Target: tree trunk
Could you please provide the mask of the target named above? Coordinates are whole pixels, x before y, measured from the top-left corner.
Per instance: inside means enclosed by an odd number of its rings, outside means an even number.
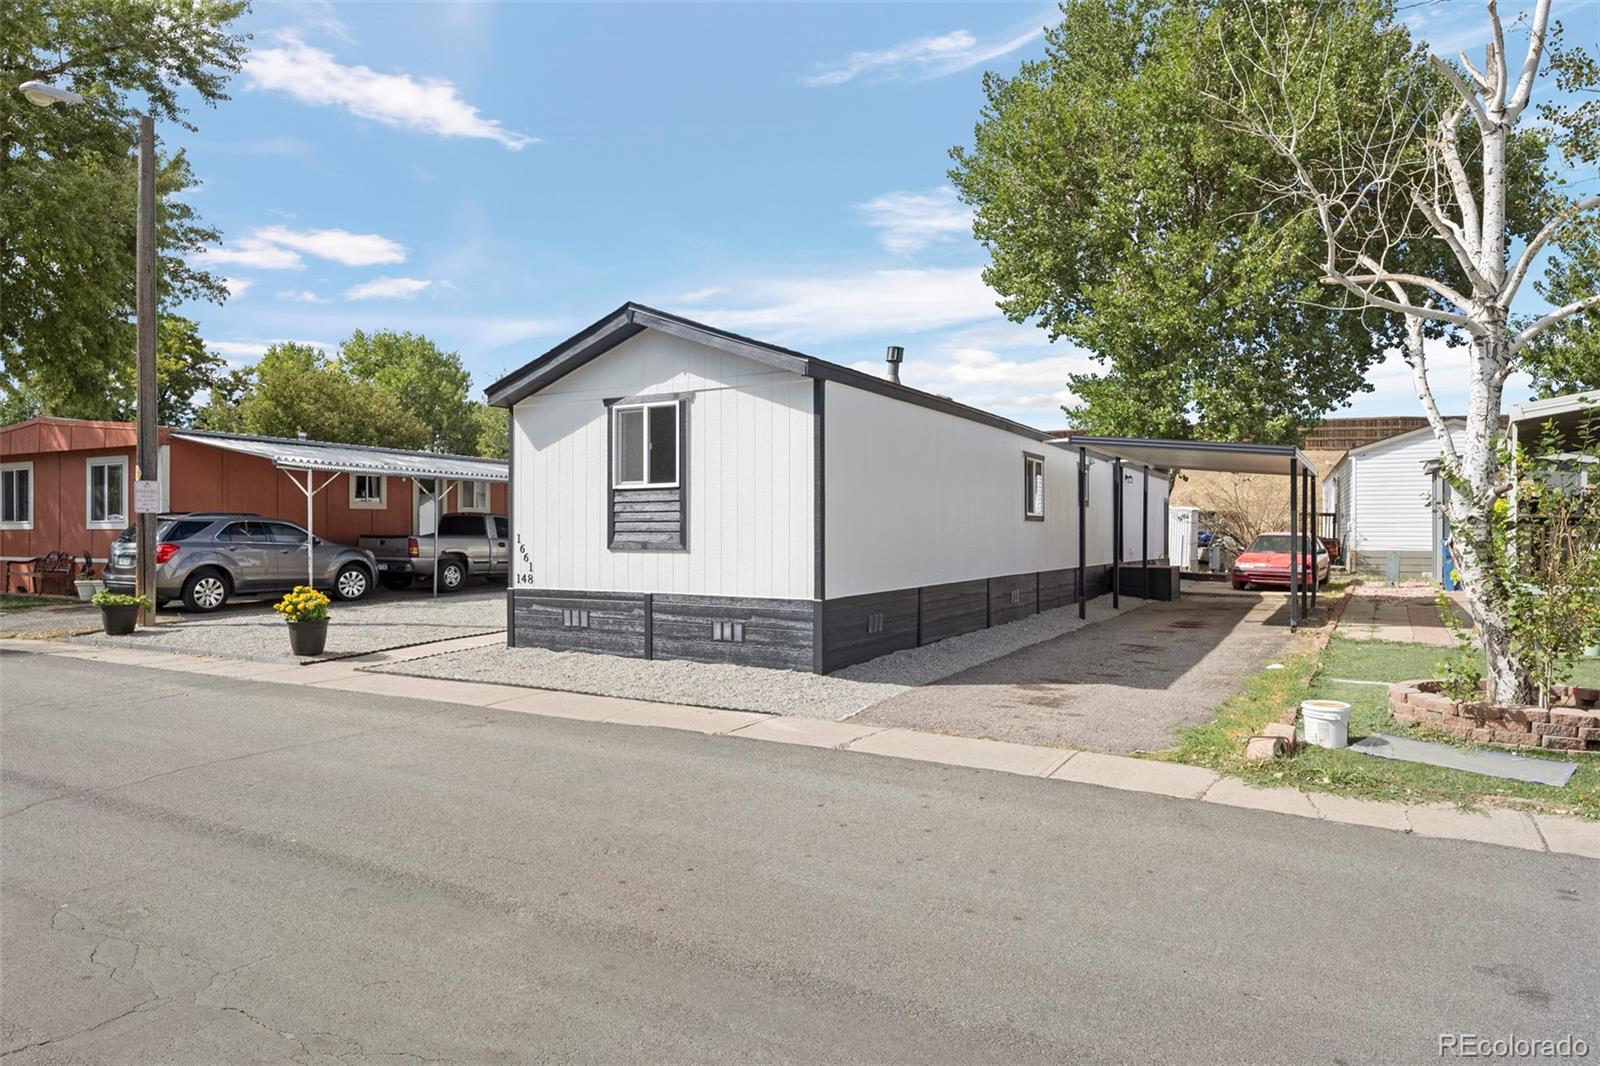
[[[1466,490],[1454,492],[1448,512],[1452,524],[1451,544],[1484,655],[1489,700],[1500,705],[1530,703],[1534,688],[1531,676],[1512,645],[1504,589],[1497,577],[1492,514],[1508,472],[1502,469],[1496,442],[1499,436],[1504,369],[1510,357],[1507,324],[1503,312],[1492,311],[1479,322],[1482,331],[1473,338],[1466,436],[1460,455],[1459,479]]]

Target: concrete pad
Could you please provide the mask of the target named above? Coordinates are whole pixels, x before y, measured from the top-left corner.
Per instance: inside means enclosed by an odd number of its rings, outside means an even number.
[[[1048,775],[1073,753],[1060,749],[1038,747],[1005,742],[891,728],[879,731],[851,743],[845,750],[1041,777]]]
[[[1357,799],[1328,793],[1308,793],[1310,801],[1326,821],[1368,826],[1403,832],[1411,830],[1404,805],[1379,801]]]
[[[205,672],[213,675],[240,678],[253,678],[282,669],[285,664],[250,660],[216,660],[214,665],[209,665]]]
[[[605,723],[649,726],[685,730],[711,734],[720,734],[759,722],[770,716],[758,713],[694,707],[642,701],[619,701],[613,701],[618,710],[604,719]]]
[[[1158,762],[1089,752],[1079,752],[1049,776],[1054,778],[1125,790],[1154,793],[1181,798],[1197,799],[1219,781],[1219,775],[1205,769],[1182,764]]]
[[[1287,787],[1271,788],[1258,788],[1238,778],[1224,777],[1205,793],[1202,799],[1206,802],[1317,819],[1320,815],[1305,793]]]
[[[1518,811],[1492,809],[1465,811],[1448,804],[1427,804],[1407,807],[1407,816],[1413,830],[1419,836],[1470,841],[1542,851],[1546,848],[1529,814]]]
[[[825,748],[837,748],[881,731],[883,727],[858,725],[824,720],[789,717],[765,717],[763,721],[738,730],[731,735],[745,738]]]
[[[602,721],[618,712],[619,701],[615,698],[548,690],[522,690],[521,694],[490,705],[490,709],[589,721]],[[514,688],[507,692],[517,692]]]
[[[1533,814],[1532,817],[1551,852],[1583,856],[1589,858],[1600,859],[1600,823],[1555,815]]]
[[[327,681],[349,677],[356,675],[356,667],[350,663],[339,661],[330,661],[306,665],[283,666],[278,669],[257,675],[254,680],[303,685],[312,685]]]

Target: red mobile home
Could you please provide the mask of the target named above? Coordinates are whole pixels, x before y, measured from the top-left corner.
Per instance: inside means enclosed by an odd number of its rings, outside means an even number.
[[[315,465],[312,523],[318,536],[352,545],[362,535],[405,534],[426,528],[432,514],[428,491],[434,479],[411,476],[405,470],[446,458],[427,453],[159,428],[159,471],[162,511],[243,511],[306,525],[305,472],[274,461],[274,448],[309,456],[325,451],[331,462]],[[40,417],[0,428],[0,558],[9,563],[60,551],[103,562],[110,544],[131,521],[137,427],[130,423]],[[475,510],[504,515],[506,508],[505,462],[457,457],[486,473],[482,480],[466,479],[442,486],[446,511]]]

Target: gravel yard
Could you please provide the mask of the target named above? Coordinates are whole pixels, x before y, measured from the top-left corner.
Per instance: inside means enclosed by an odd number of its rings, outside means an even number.
[[[331,608],[325,659],[351,656],[458,637],[504,631],[505,591],[499,585],[475,588],[435,599],[424,592],[374,592],[368,599],[352,604],[334,604]],[[78,642],[250,659],[280,659],[292,662],[284,620],[271,609],[271,599],[233,605],[214,615],[195,615],[175,610],[162,612],[157,628],[137,630],[132,636],[112,637],[99,633],[76,638]]]
[[[1074,607],[1064,607],[1008,624],[888,655],[827,676],[763,668],[494,646],[450,653],[372,669],[376,672],[476,681],[637,699],[843,721],[876,703],[983,663],[1083,627]],[[1122,611],[1113,611],[1108,596],[1089,603],[1089,623],[1100,621],[1142,606],[1141,599],[1125,599]]]
[[[0,636],[35,637],[54,637],[98,629],[101,623],[99,608],[79,602],[20,607],[10,607],[0,610]]]

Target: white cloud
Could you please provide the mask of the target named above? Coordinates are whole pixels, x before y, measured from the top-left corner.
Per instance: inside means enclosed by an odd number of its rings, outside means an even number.
[[[277,292],[277,298],[296,302],[316,304],[320,303],[328,303],[327,299],[310,290],[300,289],[290,289]]]
[[[338,16],[330,0],[299,0],[287,5],[294,13],[299,24],[306,29],[324,34],[345,42],[352,42],[353,38],[347,25]]]
[[[1416,393],[1411,370],[1397,351],[1389,351],[1381,363],[1367,371],[1366,381],[1373,386],[1373,391],[1352,396],[1347,407],[1330,412],[1330,417],[1366,417],[1388,415],[1421,415],[1423,410]],[[1432,393],[1442,413],[1446,415],[1463,415],[1467,412],[1470,350],[1466,346],[1450,347],[1441,339],[1425,341],[1428,375]],[[1531,378],[1524,372],[1515,372],[1508,378],[1504,403],[1508,404],[1525,400],[1531,395]]]
[[[241,296],[254,284],[254,279],[246,278],[224,277],[222,281],[232,299]]]
[[[338,346],[332,342],[309,340],[292,340],[288,338],[276,338],[270,339],[252,338],[241,340],[208,340],[204,342],[207,349],[224,357],[232,365],[243,365],[259,359],[271,345],[278,343],[292,343],[310,346],[328,352],[336,351]]]
[[[192,257],[203,265],[235,265],[268,270],[296,270],[304,268],[304,261],[300,253],[350,266],[363,266],[399,263],[406,260],[406,249],[399,243],[377,234],[360,234],[341,229],[295,230],[280,224],[253,229],[236,241],[194,252]]]
[[[920,37],[880,50],[853,52],[846,58],[802,79],[805,85],[815,87],[836,86],[866,75],[873,80],[893,80],[910,76],[922,79],[939,77],[965,70],[1016,50],[1041,36],[1043,32],[1042,25],[1031,24],[1025,28],[994,40],[981,41],[964,28],[942,35]]]
[[[694,304],[703,302],[725,291],[722,286],[711,286],[680,294],[677,298],[677,302]]]
[[[278,224],[254,230],[254,237],[276,245],[348,266],[364,266],[400,263],[406,260],[406,249],[397,242],[377,234],[360,234],[341,229],[295,230]]]
[[[812,340],[868,336],[892,342],[896,334],[914,333],[998,318],[994,294],[983,282],[976,268],[881,269],[862,273],[757,280],[742,288],[743,306],[708,310],[697,315],[708,323],[770,339]]]
[[[302,257],[293,251],[253,236],[246,236],[236,241],[213,247],[200,249],[192,253],[191,258],[203,266],[217,266],[232,265],[270,270],[301,269],[304,265]]]
[[[500,121],[487,118],[464,99],[451,81],[440,78],[415,78],[410,75],[381,73],[365,66],[342,65],[331,53],[306,43],[292,33],[281,35],[280,46],[253,51],[244,68],[249,88],[285,93],[310,106],[340,106],[358,117],[388,125],[441,136],[489,139],[515,151],[538,139],[506,129]]]
[[[384,276],[353,286],[343,294],[346,300],[391,299],[409,299],[413,298],[431,285],[431,281],[404,277],[392,277]]]
[[[918,251],[937,241],[970,234],[972,214],[959,200],[953,188],[942,186],[925,193],[900,191],[885,194],[856,206],[866,224],[878,231],[879,242],[888,250],[898,255]]]

